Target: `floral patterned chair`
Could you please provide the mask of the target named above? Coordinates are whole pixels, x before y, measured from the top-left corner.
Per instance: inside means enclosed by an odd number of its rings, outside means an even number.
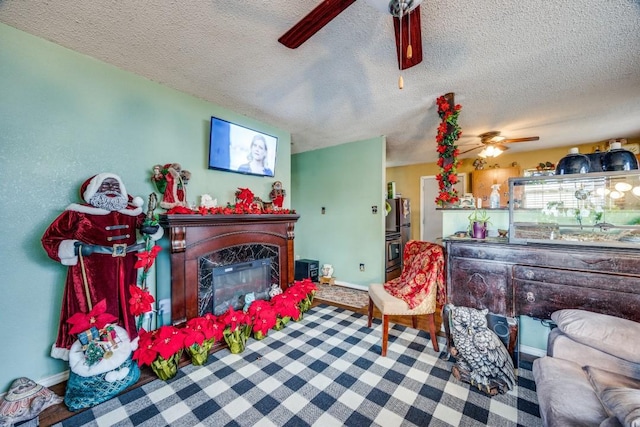
[[[388,341],[389,315],[412,316],[412,326],[417,329],[417,316],[425,316],[428,322],[430,335],[434,350],[439,351],[434,315],[438,304],[443,305],[446,299],[445,282],[445,260],[443,247],[437,244],[428,242],[412,240],[405,244],[403,256],[403,268],[400,276],[383,284],[371,284],[369,288],[368,327],[371,327],[374,304],[382,314],[382,348],[381,355],[386,356]]]

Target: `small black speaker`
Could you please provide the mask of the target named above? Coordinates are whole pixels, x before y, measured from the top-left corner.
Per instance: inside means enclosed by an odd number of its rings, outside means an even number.
[[[498,315],[492,313],[488,313],[486,317],[487,317],[488,328],[494,332],[500,339],[508,350],[509,347],[510,333],[508,322],[506,317]]]
[[[489,313],[486,315],[488,328],[494,332],[498,336],[505,347],[510,353],[513,362],[515,367],[518,368],[519,364],[519,352],[518,343],[516,342],[513,349],[510,350],[511,331],[510,324],[517,325],[517,318],[508,318],[504,316]]]
[[[315,260],[305,259],[295,260],[295,265],[294,280],[298,280],[297,281],[309,278],[314,282],[318,282],[319,278],[319,261]]]

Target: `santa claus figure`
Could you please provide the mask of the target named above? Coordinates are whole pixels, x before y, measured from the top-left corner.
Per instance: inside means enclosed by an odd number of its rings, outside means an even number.
[[[190,172],[182,169],[180,163],[171,163],[173,164],[157,165],[153,166],[153,173],[151,180],[162,197],[160,206],[165,209],[170,209],[174,207],[181,206],[188,207],[186,191],[186,186],[191,176]]]
[[[272,190],[270,193],[270,198],[272,201],[273,205],[276,210],[282,209],[283,204],[286,193],[282,187],[282,183],[279,181],[275,181],[272,185]]]
[[[135,253],[144,248],[144,243],[137,243],[137,231],[150,235],[152,239],[159,239],[164,231],[157,226],[143,227],[145,216],[142,210],[143,201],[140,197],[130,198],[119,176],[112,173],[100,173],[85,181],[80,188],[80,196],[86,203],[80,204],[72,203],[54,220],[42,237],[42,244],[49,257],[69,267],[63,298],[57,339],[51,350],[51,357],[68,360],[69,350],[76,337],[69,334],[70,326],[66,321],[77,312],[88,313],[92,306],[104,299],[107,304],[106,312],[118,317],[118,324],[124,327],[132,340],[137,336],[135,320],[129,309],[129,285],[137,283],[137,271],[134,266],[137,260]]]

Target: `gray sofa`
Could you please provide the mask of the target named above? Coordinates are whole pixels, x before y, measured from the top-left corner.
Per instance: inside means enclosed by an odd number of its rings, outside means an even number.
[[[580,310],[560,310],[552,314],[552,320],[559,326],[551,331],[548,342],[547,356],[534,360],[533,373],[536,385],[541,417],[545,426],[640,426],[640,323],[611,316]]]

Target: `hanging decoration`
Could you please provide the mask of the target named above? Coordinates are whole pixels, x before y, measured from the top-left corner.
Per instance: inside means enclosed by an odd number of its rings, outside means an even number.
[[[437,144],[438,158],[437,164],[440,168],[440,173],[436,176],[439,186],[439,191],[435,201],[438,206],[442,207],[459,202],[459,196],[454,186],[458,181],[457,168],[460,162],[457,158],[459,152],[456,143],[462,133],[460,126],[458,124],[458,117],[462,107],[458,104],[454,104],[454,93],[448,93],[436,99],[438,110],[438,114],[441,119],[436,139]]]

